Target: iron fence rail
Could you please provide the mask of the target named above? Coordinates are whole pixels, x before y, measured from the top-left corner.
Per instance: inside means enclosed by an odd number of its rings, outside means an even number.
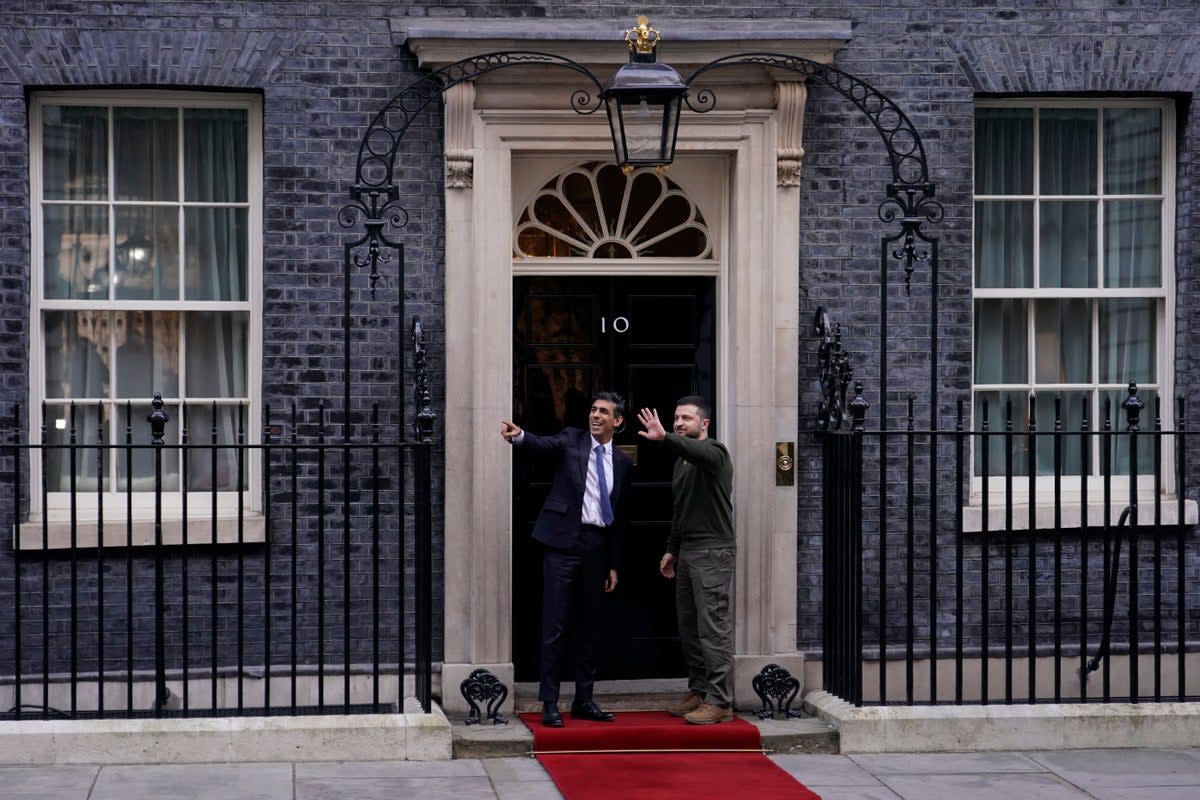
[[[137,427],[126,405],[124,428],[106,434],[102,420],[85,444],[74,405],[61,443],[22,441],[23,423],[18,409],[1,455],[0,510],[13,531],[12,547],[0,552],[0,586],[10,602],[0,626],[0,697],[11,698],[0,718],[287,715],[394,710],[413,694],[427,713],[432,701],[432,442],[393,440],[374,406],[356,441],[346,425],[339,440],[330,436],[323,406],[307,425],[292,405],[289,422],[277,425],[264,407],[262,441],[250,444],[242,422],[233,441],[219,441],[216,430],[188,432],[184,407],[177,443],[164,443],[160,399],[146,429]],[[48,514],[48,456],[54,453],[64,474],[68,500],[59,520]],[[153,491],[137,492],[130,473],[137,453],[153,454]],[[187,492],[194,465],[209,459],[208,489]],[[230,455],[237,475],[221,489],[216,463]],[[106,464],[123,463],[127,471],[123,484],[105,478]],[[164,488],[164,460],[179,465],[178,482]],[[152,523],[153,540],[142,546],[134,528]],[[93,464],[89,489],[80,489],[83,464]],[[252,468],[259,480],[250,492]]]
[[[952,430],[916,430],[911,410],[905,430],[822,432],[824,539],[824,685],[830,692],[856,704],[891,704],[1181,701],[1199,696],[1200,648],[1200,547],[1195,534],[1195,486],[1188,459],[1196,435],[1186,427],[1184,400],[1177,401],[1173,428],[1164,431],[1158,401],[1145,431],[1135,384],[1131,384],[1124,425],[1113,424],[1113,409],[1105,408],[1101,426],[1066,431],[1060,407],[1051,424],[1037,425],[1033,410],[1005,408],[1000,430],[970,429],[962,402]],[[1068,451],[1089,467],[1068,472],[1063,464]],[[1001,447],[1003,469],[993,474],[991,455]]]

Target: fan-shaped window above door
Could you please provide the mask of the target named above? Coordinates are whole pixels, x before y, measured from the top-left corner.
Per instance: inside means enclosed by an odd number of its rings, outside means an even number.
[[[710,233],[700,209],[675,182],[651,168],[638,169],[627,175],[613,163],[590,162],[568,169],[543,185],[520,214],[515,234],[515,258],[587,258],[602,259],[675,258],[701,259],[713,257]]]

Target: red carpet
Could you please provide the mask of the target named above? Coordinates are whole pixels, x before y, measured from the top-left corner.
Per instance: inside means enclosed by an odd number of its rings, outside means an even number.
[[[574,720],[564,713],[565,727],[556,729],[542,726],[539,713],[520,714],[522,721],[534,732],[534,752],[566,800],[675,800],[679,798],[714,797],[745,795],[783,800],[819,800],[818,796],[761,753],[758,729],[741,718],[714,725],[696,726],[662,712],[618,712],[615,722],[603,723]]]

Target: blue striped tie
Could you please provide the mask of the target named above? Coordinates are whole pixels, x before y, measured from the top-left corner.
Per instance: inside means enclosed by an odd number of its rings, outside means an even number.
[[[604,445],[598,445],[594,448],[600,499],[600,513],[605,526],[609,526],[613,523],[614,517],[608,490],[604,461]]]

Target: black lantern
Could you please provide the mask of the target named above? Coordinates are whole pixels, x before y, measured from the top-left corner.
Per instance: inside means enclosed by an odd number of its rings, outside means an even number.
[[[676,70],[668,65],[656,63],[655,48],[659,40],[659,33],[648,26],[647,17],[638,17],[638,26],[626,32],[625,40],[630,48],[630,62],[619,69],[602,89],[601,97],[605,103],[613,139],[617,163],[628,171],[640,166],[661,166],[673,162],[681,103],[689,90]]]

